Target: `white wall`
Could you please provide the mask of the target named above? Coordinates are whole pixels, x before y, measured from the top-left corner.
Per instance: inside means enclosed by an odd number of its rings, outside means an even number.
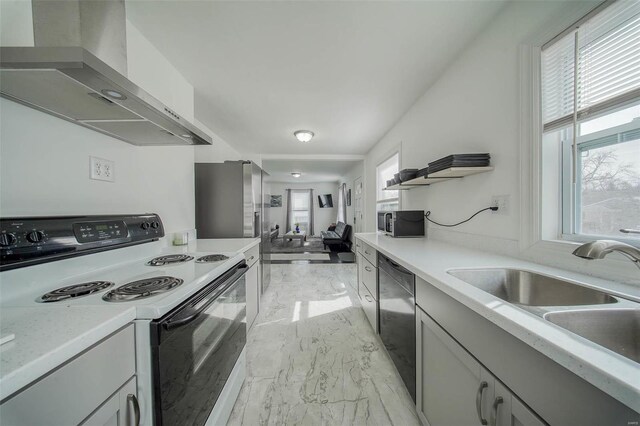
[[[153,212],[160,214],[168,233],[194,228],[194,211],[193,146],[168,147],[138,147],[4,99],[0,99],[0,217],[39,215],[140,213]],[[115,161],[115,183],[89,179],[89,155]]]
[[[270,190],[272,195],[282,195],[283,203],[283,207],[272,207],[270,210],[270,218],[272,226],[276,224],[280,225],[280,235],[287,231],[285,223],[286,217],[286,198],[285,189],[314,189],[314,227],[315,235],[320,235],[320,231],[328,229],[329,225],[336,222],[337,215],[338,195],[338,182],[304,183],[292,183],[270,182]],[[319,208],[317,195],[332,194],[334,208]]]
[[[422,168],[432,161],[452,153],[489,152],[492,157],[493,172],[468,177],[402,192],[402,208],[431,210],[434,220],[451,223],[465,219],[478,210],[490,205],[492,195],[511,195],[509,215],[483,213],[470,222],[455,228],[453,232],[495,237],[514,241],[519,238],[519,92],[518,48],[529,36],[545,26],[559,12],[568,6],[564,2],[513,2],[505,8],[487,28],[445,71],[441,77],[416,103],[366,156],[366,180],[367,230],[375,231],[375,167],[396,146],[401,145],[401,168]]]
[[[127,39],[127,70],[129,79],[189,121],[194,122],[194,88],[160,52],[128,19],[126,23]]]
[[[32,13],[32,2],[23,0],[2,0],[0,3],[0,45],[5,46],[34,46],[33,18]]]
[[[197,119],[194,119],[194,124],[209,134],[213,140],[212,145],[201,145],[195,146],[195,162],[200,163],[210,163],[223,162],[226,160],[244,160],[243,155],[232,147],[221,138],[217,136],[214,132]]]
[[[154,212],[160,215],[168,233],[194,228],[194,146],[162,147],[138,147],[1,98],[0,106],[0,216],[139,213]],[[239,153],[194,118],[193,87],[173,66],[131,23],[127,21],[128,78],[187,119],[193,121],[214,137],[214,145],[197,147],[199,161],[219,162],[242,158]],[[115,161],[115,183],[89,180],[89,155]]]
[[[364,177],[364,162],[360,161],[340,180],[340,184],[345,183],[347,191],[351,190],[351,200],[352,202],[350,206],[347,206],[347,214],[346,223],[350,225],[354,228],[354,209],[355,205],[354,200],[355,195],[354,192],[354,181],[359,177]]]

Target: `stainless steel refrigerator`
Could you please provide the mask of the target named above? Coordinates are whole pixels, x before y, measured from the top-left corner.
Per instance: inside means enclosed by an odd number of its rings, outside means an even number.
[[[268,257],[268,247],[270,243],[269,223],[266,197],[263,193],[263,176],[267,175],[255,163],[248,161],[229,161],[222,163],[195,163],[195,220],[198,238],[261,238],[260,250],[261,262],[261,285],[263,293],[269,284],[270,272]]]

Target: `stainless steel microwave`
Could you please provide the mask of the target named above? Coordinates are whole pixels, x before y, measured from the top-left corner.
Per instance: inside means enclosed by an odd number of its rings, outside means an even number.
[[[402,211],[378,212],[378,229],[393,237],[421,237],[425,236],[425,214],[423,210],[404,210]]]

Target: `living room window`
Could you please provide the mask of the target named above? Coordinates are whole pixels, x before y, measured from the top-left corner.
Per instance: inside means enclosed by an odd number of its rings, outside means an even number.
[[[577,241],[602,237],[640,244],[640,2],[618,1],[584,19],[543,47],[542,56],[542,115],[544,127],[542,150],[543,223],[543,232],[556,232],[556,237]]]
[[[296,223],[299,225],[300,229],[306,232],[309,228],[310,212],[310,190],[292,190],[291,197],[292,208],[291,209],[291,221],[290,225],[292,230],[295,229]]]
[[[399,172],[399,153],[397,152],[379,164],[376,169],[376,186],[377,190],[376,195],[376,211],[384,211],[399,210],[399,191],[395,190],[391,191],[383,190],[387,185],[387,181],[393,179],[395,174]]]

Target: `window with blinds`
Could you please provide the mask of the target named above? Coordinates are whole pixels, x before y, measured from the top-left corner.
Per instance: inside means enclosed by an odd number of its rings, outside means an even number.
[[[558,228],[560,236],[569,239],[589,238],[601,236],[623,240],[640,246],[640,1],[620,0],[604,4],[543,47],[541,62],[542,79],[541,83],[544,159],[556,161],[558,170],[546,173],[559,178],[561,218]]]
[[[545,131],[565,126],[573,122],[575,112],[578,120],[600,113],[620,104],[640,97],[640,1],[631,1],[619,0],[596,15],[582,23],[575,29],[544,48],[542,58],[543,123]],[[574,83],[577,88],[574,92]]]

